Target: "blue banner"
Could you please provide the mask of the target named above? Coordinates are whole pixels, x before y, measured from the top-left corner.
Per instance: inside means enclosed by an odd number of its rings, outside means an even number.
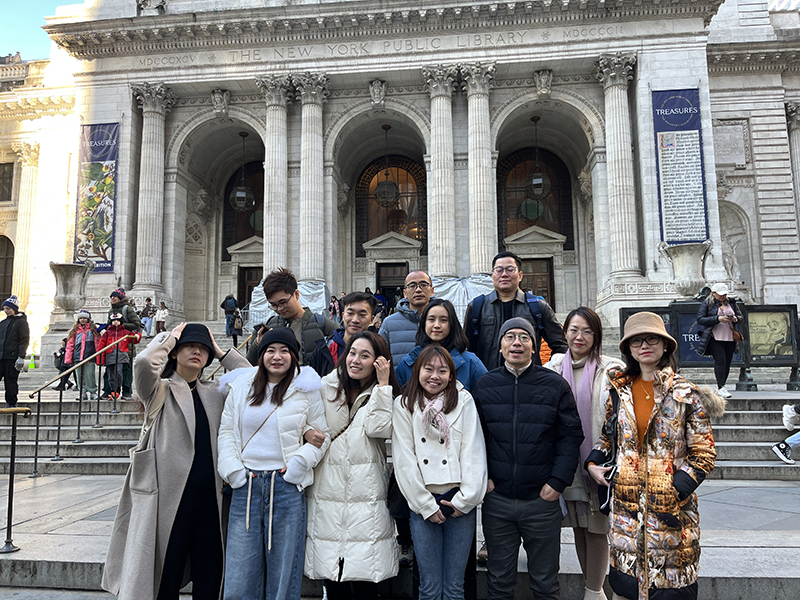
[[[88,259],[95,263],[94,272],[114,272],[114,236],[118,158],[119,123],[107,124],[83,125],[81,129],[79,156],[79,177],[76,219],[74,260],[81,263]]]
[[[661,239],[671,245],[694,242],[704,242],[709,236],[708,227],[699,89],[652,91],[654,129],[656,141],[656,161],[658,184],[661,233]]]

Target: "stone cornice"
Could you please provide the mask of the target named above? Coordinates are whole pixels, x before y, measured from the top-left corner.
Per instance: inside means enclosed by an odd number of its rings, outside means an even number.
[[[800,73],[800,42],[765,42],[764,43],[736,44],[715,44],[707,46],[707,56],[708,70],[710,75],[746,73]]]
[[[49,89],[24,92],[0,93],[0,121],[34,119],[49,116],[71,114],[75,106],[74,92],[70,89],[60,90]]]
[[[290,14],[282,7],[212,12],[52,24],[44,28],[53,40],[75,57],[87,59],[181,51],[213,50],[274,43],[318,43],[338,39],[365,39],[380,37],[432,35],[508,27],[527,27],[684,18],[701,18],[707,23],[724,0],[536,0],[524,2],[466,4],[458,1],[430,3],[428,8],[397,7],[387,11],[385,2],[371,0],[364,2],[343,2],[335,4],[292,6]]]

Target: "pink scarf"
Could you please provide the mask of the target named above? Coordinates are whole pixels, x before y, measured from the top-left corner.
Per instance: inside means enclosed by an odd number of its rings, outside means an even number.
[[[586,360],[578,389],[575,388],[572,359],[571,353],[568,349],[561,365],[561,375],[567,382],[572,390],[577,406],[584,433],[584,439],[580,447],[580,466],[582,467],[589,455],[594,444],[591,433],[592,415],[592,395],[593,383],[597,366],[597,362],[592,353]],[[592,481],[585,470],[581,469],[586,484]]]
[[[422,419],[425,426],[425,430],[428,435],[433,435],[432,429],[435,428],[439,431],[436,435],[441,436],[445,441],[445,447],[449,448],[450,435],[449,430],[449,425],[443,412],[444,396],[440,394],[431,399],[424,398],[425,407],[422,413]]]

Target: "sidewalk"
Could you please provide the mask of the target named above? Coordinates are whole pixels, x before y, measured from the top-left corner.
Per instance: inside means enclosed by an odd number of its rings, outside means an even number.
[[[703,552],[700,573],[700,597],[705,599],[794,600],[800,596],[800,572],[788,566],[800,550],[800,482],[708,480],[699,489]],[[12,554],[0,555],[0,581],[7,586],[97,590],[118,500],[124,477],[100,475],[49,475],[35,479],[18,475],[15,485],[13,542],[22,549]],[[564,530],[562,536],[562,600],[582,598],[579,568],[572,543],[572,530]],[[8,479],[4,477],[0,483],[0,526],[5,534]],[[524,554],[520,558],[520,577],[517,596],[528,598]],[[319,587],[306,581],[303,594],[313,597]],[[485,598],[485,578],[479,578],[479,596],[482,587]],[[408,588],[401,584],[394,589]]]

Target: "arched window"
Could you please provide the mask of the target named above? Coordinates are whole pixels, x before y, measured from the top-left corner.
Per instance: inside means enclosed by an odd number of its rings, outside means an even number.
[[[0,235],[0,296],[4,299],[9,297],[12,293],[13,267],[15,250],[12,242],[5,236]]]
[[[539,168],[536,168],[536,152],[534,148],[525,148],[512,153],[500,162],[497,167],[498,227],[499,240],[501,248],[505,238],[534,225],[566,236],[564,250],[574,250],[571,183],[569,171],[561,159],[553,153],[539,148]],[[536,171],[544,172],[550,180],[550,190],[543,198],[535,198],[527,184],[529,176]]]
[[[241,168],[237,169],[230,178],[225,188],[223,207],[223,235],[222,260],[227,261],[232,260],[227,251],[228,247],[245,240],[255,235],[263,236],[263,206],[264,184],[264,170],[262,161],[246,163],[244,169],[246,185],[252,190],[255,198],[255,206],[251,209],[242,212],[234,210],[228,199],[233,188],[241,184]]]
[[[406,157],[389,155],[389,179],[399,186],[399,198],[397,203],[390,207],[382,207],[375,201],[375,193],[378,183],[385,180],[386,157],[382,157],[374,161],[364,170],[359,178],[355,191],[356,211],[356,255],[362,257],[366,255],[362,244],[389,232],[394,232],[422,242],[421,255],[427,255],[426,195],[426,180],[424,167]]]

